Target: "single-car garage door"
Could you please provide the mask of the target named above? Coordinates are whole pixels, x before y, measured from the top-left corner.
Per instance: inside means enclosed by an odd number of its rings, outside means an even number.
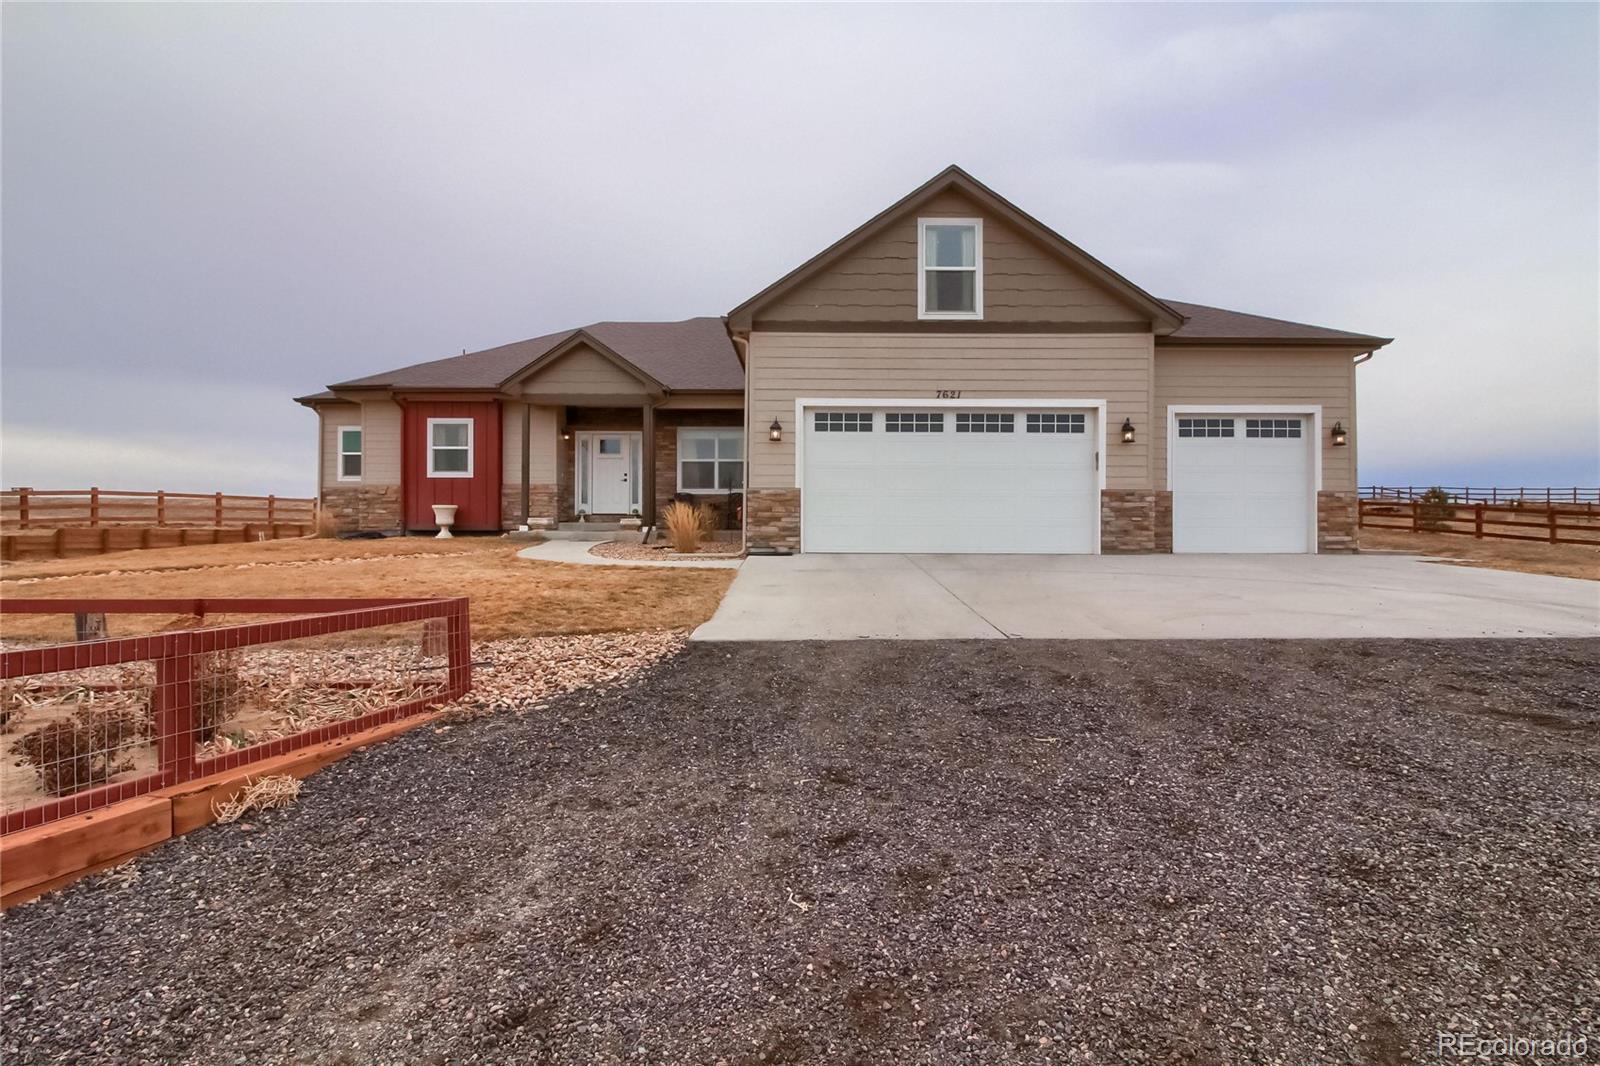
[[[809,552],[1030,553],[1092,553],[1096,549],[1099,503],[1097,453],[1100,436],[1095,409],[1030,409],[1020,405],[1015,409],[956,410],[807,408],[803,427],[802,550]]]
[[[1170,442],[1174,553],[1302,553],[1311,550],[1310,534],[1312,509],[1311,418],[1294,415],[1185,414],[1177,415]]]

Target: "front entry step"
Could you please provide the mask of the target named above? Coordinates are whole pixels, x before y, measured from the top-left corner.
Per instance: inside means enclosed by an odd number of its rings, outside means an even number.
[[[585,522],[560,522],[557,528],[562,531],[587,532],[619,531],[623,528],[620,522],[608,521],[589,521]]]
[[[545,540],[554,541],[568,541],[599,542],[612,541],[624,543],[639,543],[641,539],[641,532],[637,530],[624,531],[619,528],[610,530],[595,528],[596,524],[584,524],[588,527],[584,529],[569,529],[564,526],[555,530],[544,531],[542,535]]]

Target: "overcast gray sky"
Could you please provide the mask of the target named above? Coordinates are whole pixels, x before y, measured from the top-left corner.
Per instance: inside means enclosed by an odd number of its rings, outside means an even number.
[[[3,471],[6,485],[314,492],[314,417],[288,398],[351,377],[602,319],[671,319],[723,313],[953,161],[1155,294],[1399,338],[1359,371],[1363,483],[1600,483],[1600,28],[1595,5],[1419,6],[112,6],[6,4],[3,11]]]

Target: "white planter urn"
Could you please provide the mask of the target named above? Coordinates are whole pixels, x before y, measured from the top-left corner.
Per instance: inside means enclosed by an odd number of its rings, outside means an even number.
[[[432,508],[436,523],[440,527],[435,539],[447,539],[452,538],[451,528],[454,524],[458,505],[448,504],[433,504]]]

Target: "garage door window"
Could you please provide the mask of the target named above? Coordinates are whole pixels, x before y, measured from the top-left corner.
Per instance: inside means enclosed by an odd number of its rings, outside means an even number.
[[[873,427],[873,412],[818,412],[815,416],[815,429],[819,432],[870,432]]]
[[[1267,419],[1246,419],[1245,438],[1278,439],[1301,438],[1302,420],[1297,418],[1269,418]]]
[[[1044,433],[1048,434],[1067,433],[1082,433],[1086,431],[1085,415],[1078,413],[1044,413],[1040,414],[1027,414],[1026,419],[1026,429],[1028,433]]]
[[[890,413],[885,414],[885,433],[943,433],[944,417],[942,413],[917,412],[913,413]]]
[[[1014,433],[1014,415],[1010,413],[957,413],[955,429],[957,433]]]
[[[1183,438],[1234,438],[1234,419],[1218,418],[1178,418],[1178,437]]]

